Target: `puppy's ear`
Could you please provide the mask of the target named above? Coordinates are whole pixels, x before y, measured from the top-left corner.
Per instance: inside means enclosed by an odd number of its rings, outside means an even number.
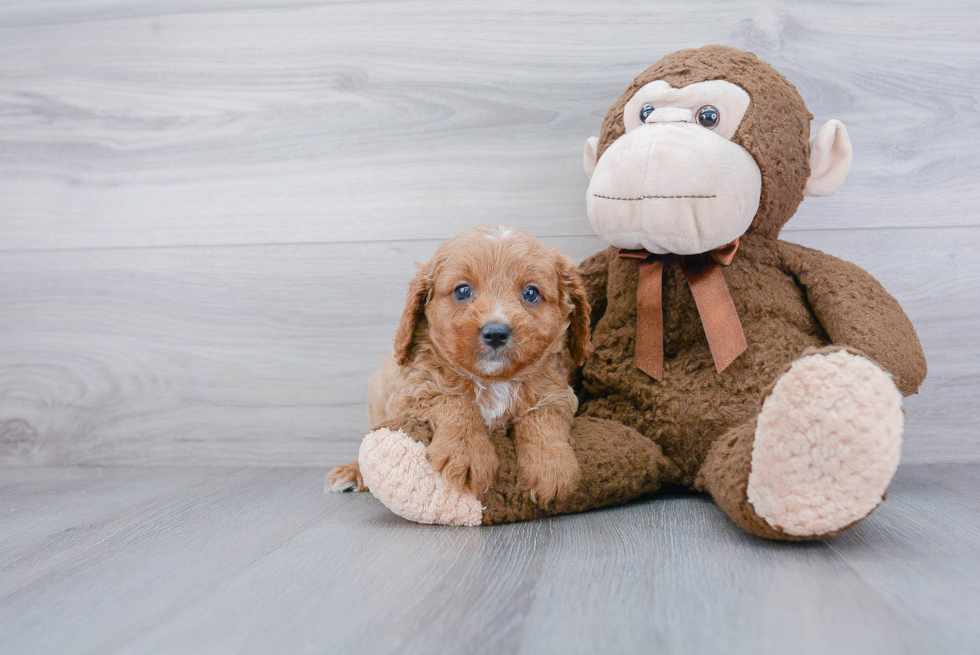
[[[397,363],[402,366],[408,361],[414,341],[414,336],[420,322],[424,317],[425,307],[430,295],[431,284],[430,263],[420,264],[417,274],[409,284],[408,297],[396,333],[394,345],[394,351]]]
[[[568,341],[568,347],[576,367],[582,366],[592,350],[590,335],[590,309],[584,284],[574,263],[566,256],[562,254],[558,264],[562,292],[565,302],[571,305],[572,311],[569,328]]]

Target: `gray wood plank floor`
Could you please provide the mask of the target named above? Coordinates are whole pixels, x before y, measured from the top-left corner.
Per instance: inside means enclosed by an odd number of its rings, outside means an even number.
[[[0,468],[0,653],[424,653],[439,652],[496,653],[652,652],[663,653],[976,653],[980,645],[980,504],[976,497],[980,464],[902,465],[885,503],[868,520],[843,535],[818,544],[774,544],[745,535],[703,496],[660,496],[614,509],[521,524],[472,529],[419,526],[390,515],[371,495],[324,495],[319,490],[322,468]]]

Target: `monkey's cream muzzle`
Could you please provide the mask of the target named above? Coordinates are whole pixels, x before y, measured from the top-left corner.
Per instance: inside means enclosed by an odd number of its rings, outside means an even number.
[[[761,191],[761,174],[751,155],[739,145],[694,123],[692,110],[666,107],[654,111],[644,124],[629,131],[614,142],[596,163],[587,194],[588,216],[595,232],[612,245],[623,249],[644,249],[652,253],[689,255],[707,252],[731,242],[748,229],[758,209]]]

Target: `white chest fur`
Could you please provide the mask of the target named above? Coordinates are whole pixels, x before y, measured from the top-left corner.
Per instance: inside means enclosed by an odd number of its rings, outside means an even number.
[[[486,386],[478,385],[476,392],[476,400],[485,423],[488,427],[507,412],[516,397],[520,382],[516,381],[495,382]]]

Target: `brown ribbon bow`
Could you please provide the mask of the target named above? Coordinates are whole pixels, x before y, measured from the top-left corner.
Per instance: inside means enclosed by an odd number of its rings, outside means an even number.
[[[736,241],[699,255],[679,256],[681,269],[691,289],[717,370],[720,374],[746,349],[747,345],[740,321],[721,268],[730,265],[740,242]],[[621,250],[619,257],[640,260],[637,296],[637,316],[635,361],[638,368],[660,382],[663,378],[663,321],[662,288],[663,261],[668,255],[657,255],[644,250]]]

